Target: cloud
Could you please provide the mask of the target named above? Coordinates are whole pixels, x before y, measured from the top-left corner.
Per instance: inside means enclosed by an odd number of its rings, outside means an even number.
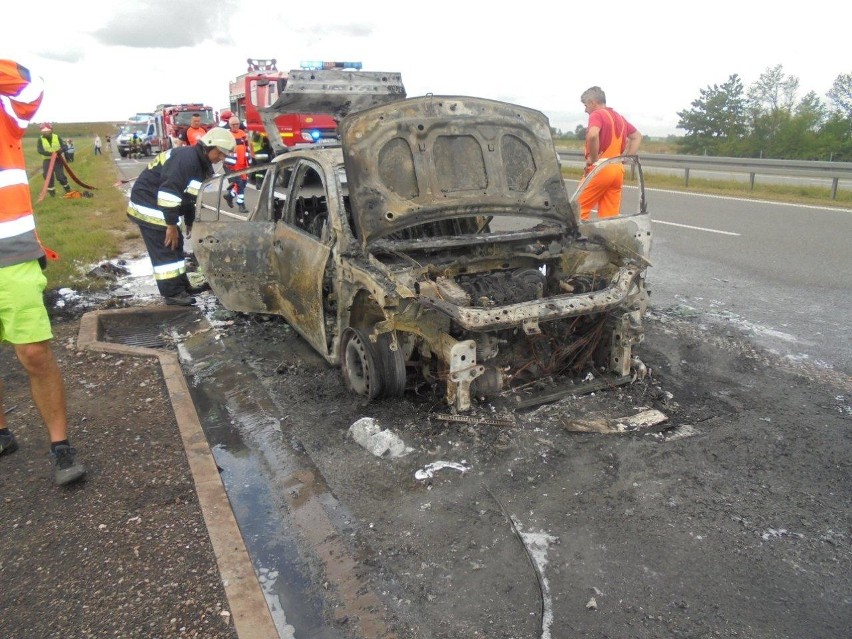
[[[365,23],[343,23],[339,24],[327,23],[320,23],[316,24],[310,24],[303,26],[294,26],[293,31],[302,35],[309,36],[315,38],[332,38],[336,37],[353,38],[366,38],[371,37],[374,33],[374,29],[373,25]]]
[[[85,54],[83,49],[77,46],[64,48],[51,45],[51,49],[39,50],[34,51],[35,54],[45,59],[60,62],[75,63],[79,62],[84,58]]]
[[[134,5],[122,6],[121,11],[110,17],[103,26],[93,31],[92,35],[98,43],[108,46],[122,46],[134,48],[158,48],[171,49],[196,46],[210,39],[221,44],[229,44],[232,40],[228,32],[230,16],[238,10],[238,0],[225,0],[221,2],[218,11],[210,11],[196,0],[138,0]]]

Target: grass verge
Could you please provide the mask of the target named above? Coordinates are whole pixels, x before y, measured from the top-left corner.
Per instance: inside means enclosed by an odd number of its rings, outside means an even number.
[[[119,178],[116,166],[106,147],[106,134],[115,135],[115,126],[109,123],[92,124],[57,125],[55,132],[63,138],[73,137],[76,150],[74,161],[68,165],[82,181],[97,188],[91,191],[93,198],[65,199],[61,185],[56,184],[57,197],[45,196],[41,202],[37,201],[44,185],[42,174],[42,156],[36,152],[37,134],[25,136],[23,142],[38,233],[43,244],[57,252],[61,259],[49,262],[45,273],[48,279],[48,288],[72,287],[78,290],[100,289],[106,283],[101,279],[87,277],[88,271],[99,262],[118,256],[127,240],[138,235],[138,231],[126,218],[126,197],[115,185]],[[104,150],[102,155],[95,155],[93,144],[95,134],[101,135]],[[68,178],[71,188],[81,192],[85,189]]]

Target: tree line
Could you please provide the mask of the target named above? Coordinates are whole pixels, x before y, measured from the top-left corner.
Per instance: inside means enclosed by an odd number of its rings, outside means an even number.
[[[799,78],[785,74],[782,65],[768,68],[747,90],[737,74],[732,74],[724,84],[707,86],[691,104],[691,108],[676,112],[680,119],[677,127],[687,132],[676,140],[680,151],[689,154],[735,157],[758,157],[780,159],[852,161],[852,73],[839,74],[826,94],[827,104],[812,91],[799,98]]]

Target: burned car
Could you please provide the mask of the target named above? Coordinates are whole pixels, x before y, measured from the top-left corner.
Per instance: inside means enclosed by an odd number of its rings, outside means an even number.
[[[636,213],[581,223],[575,197],[566,190],[547,118],[540,112],[517,105],[472,97],[430,96],[405,99],[401,90],[352,90],[365,73],[348,72],[356,76],[341,84],[340,145],[287,150],[271,162],[247,216],[232,215],[220,202],[228,178],[220,175],[205,183],[194,228],[195,254],[213,291],[225,307],[235,311],[279,314],[332,365],[339,365],[348,388],[369,398],[397,396],[423,382],[439,385],[450,407],[465,412],[477,401],[523,390],[571,391],[571,383],[592,375],[613,385],[630,380],[634,346],[643,338],[642,320],[647,300],[645,277],[651,237],[640,173]],[[294,110],[283,97],[271,109]]]

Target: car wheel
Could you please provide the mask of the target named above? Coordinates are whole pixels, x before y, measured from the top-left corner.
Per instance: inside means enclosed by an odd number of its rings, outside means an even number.
[[[372,400],[379,396],[382,390],[382,372],[378,365],[374,347],[371,343],[363,330],[350,327],[343,332],[342,347],[342,359],[341,364],[343,377],[348,388],[354,392]]]
[[[384,333],[379,335],[374,350],[374,355],[379,361],[382,369],[383,395],[387,397],[397,397],[402,396],[405,390],[406,372],[404,355],[402,349],[391,350],[392,333]]]
[[[150,145],[146,145],[143,150],[143,153],[145,157],[151,156],[151,147]]]
[[[125,151],[121,151],[119,152],[121,157],[126,158],[128,155],[129,154]]]

